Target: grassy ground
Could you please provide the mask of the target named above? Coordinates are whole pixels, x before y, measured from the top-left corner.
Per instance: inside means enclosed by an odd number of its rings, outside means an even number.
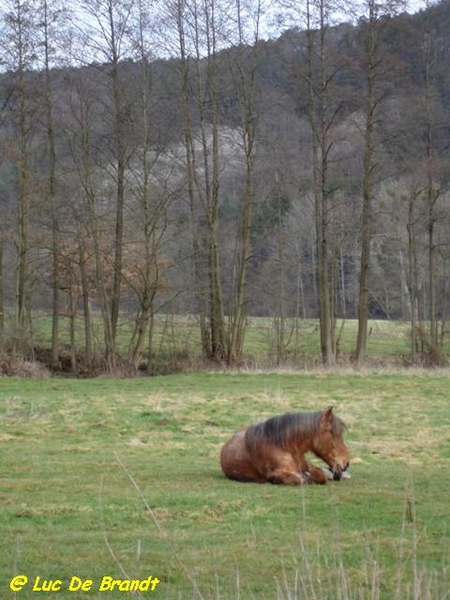
[[[202,373],[127,380],[36,380],[0,379],[0,526],[0,599],[35,600],[45,592],[31,592],[37,577],[63,582],[55,598],[125,598],[128,593],[98,591],[103,575],[122,579],[156,577],[160,580],[153,592],[142,592],[141,597],[231,599],[415,599],[448,598],[449,576],[448,491],[450,487],[449,379],[446,373],[368,374],[318,372],[301,374]],[[220,448],[230,434],[243,424],[290,410],[315,410],[333,404],[348,426],[347,440],[352,456],[352,479],[320,486],[293,488],[232,482],[222,476],[217,460]],[[88,593],[66,591],[72,576],[94,582]],[[28,582],[22,591],[12,592],[8,585],[15,574],[27,575]]]
[[[155,322],[155,328],[153,344],[154,366],[158,372],[177,360],[180,364],[191,362],[198,365],[201,356],[198,320],[193,316],[181,316],[157,315]],[[406,322],[399,322],[371,320],[369,324],[369,333],[367,351],[367,359],[375,362],[395,361],[399,363],[410,356],[410,325]],[[299,320],[287,320],[285,337],[286,363],[293,365],[312,365],[320,361],[319,325],[315,319]],[[245,337],[244,360],[247,364],[259,367],[275,366],[277,362],[276,343],[276,323],[272,318],[249,318]],[[346,361],[355,350],[357,335],[357,323],[354,319],[338,323],[339,351],[340,359]],[[47,315],[41,315],[34,318],[34,343],[46,348],[50,347],[51,331],[51,320]],[[132,330],[132,323],[123,318],[119,329],[118,344],[122,356],[126,357]],[[95,353],[103,355],[104,343],[100,317],[94,318],[93,336]],[[81,318],[77,323],[77,339],[78,349],[82,351],[84,340],[84,326]],[[61,342],[68,344],[68,324],[63,318],[61,326]],[[450,353],[450,348],[446,344],[445,351]]]

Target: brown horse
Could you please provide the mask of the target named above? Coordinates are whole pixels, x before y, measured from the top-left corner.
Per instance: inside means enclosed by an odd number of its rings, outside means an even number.
[[[294,485],[309,483],[325,484],[329,478],[325,471],[306,462],[305,453],[311,452],[320,458],[328,465],[335,480],[340,480],[343,473],[349,466],[349,454],[342,437],[346,427],[341,419],[335,416],[331,407],[324,411],[311,413],[296,412],[273,417],[265,421],[240,430],[223,446],[220,459],[223,472],[231,479],[246,482],[267,482]]]

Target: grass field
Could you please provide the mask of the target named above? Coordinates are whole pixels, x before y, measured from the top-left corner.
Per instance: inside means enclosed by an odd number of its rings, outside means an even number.
[[[0,379],[1,526],[0,549],[0,600],[36,600],[40,597],[128,599],[137,595],[126,591],[98,591],[103,575],[123,580],[159,578],[154,590],[139,592],[141,598],[274,599],[298,600],[355,599],[449,599],[450,537],[448,529],[448,496],[450,488],[450,380],[447,372],[359,373],[316,373],[194,373],[128,380]],[[316,410],[332,404],[348,426],[346,440],[352,456],[351,479],[322,486],[289,487],[235,483],[221,475],[217,458],[222,444],[240,425],[290,410]],[[93,582],[87,591],[67,591],[73,576]],[[43,580],[62,581],[57,592],[31,591],[35,583],[40,590]],[[10,591],[10,581],[18,574],[29,578],[21,591]]]
[[[156,315],[152,352],[154,356],[153,365],[156,372],[166,372],[172,370],[175,363],[182,368],[192,364],[197,368],[201,360],[200,333],[198,320],[195,316]],[[367,348],[367,359],[372,362],[395,362],[399,365],[410,357],[410,324],[406,322],[371,320],[369,324],[369,334]],[[287,319],[285,338],[285,363],[296,366],[310,366],[320,363],[320,346],[318,321],[314,319],[303,319],[299,320]],[[262,368],[277,366],[276,337],[277,324],[273,319],[260,317],[248,318],[243,359],[245,363],[253,367]],[[338,322],[337,333],[339,340],[339,362],[348,362],[350,356],[355,350],[357,335],[357,320],[347,320]],[[34,318],[34,343],[45,348],[50,348],[51,332],[51,319],[43,314]],[[123,357],[127,357],[132,331],[132,323],[122,315],[118,338],[118,348]],[[104,350],[103,331],[100,318],[98,314],[94,320],[93,330],[94,352],[103,356]],[[76,334],[78,349],[82,354],[84,341],[84,326],[81,317],[77,322]],[[61,344],[69,344],[68,323],[62,318],[61,329]],[[450,346],[446,341],[444,351],[450,354]]]

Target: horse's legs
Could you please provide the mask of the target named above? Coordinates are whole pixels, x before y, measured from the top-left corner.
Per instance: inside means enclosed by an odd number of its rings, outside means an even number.
[[[272,483],[291,485],[299,485],[309,482],[309,478],[304,471],[302,464],[295,460],[291,454],[280,449],[272,447],[266,463],[269,467],[267,473],[267,480]]]
[[[310,483],[323,484],[327,483],[328,479],[326,475],[323,470],[309,464],[307,464],[305,475],[307,472],[308,478]]]
[[[268,477],[268,481],[275,484],[294,485],[298,485],[308,483],[308,477],[301,473],[283,470],[284,469],[277,469],[271,473]]]

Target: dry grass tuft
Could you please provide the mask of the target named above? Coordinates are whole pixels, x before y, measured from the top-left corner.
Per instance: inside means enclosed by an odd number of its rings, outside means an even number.
[[[51,377],[50,371],[42,364],[40,362],[27,360],[21,357],[15,358],[7,357],[0,361],[0,376],[10,376],[31,379],[46,379]]]

